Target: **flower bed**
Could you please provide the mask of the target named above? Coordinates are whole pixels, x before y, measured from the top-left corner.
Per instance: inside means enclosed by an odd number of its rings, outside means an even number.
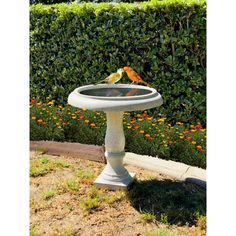
[[[142,113],[124,113],[124,128],[126,140],[126,151],[132,152],[145,155],[157,156],[164,159],[169,159],[204,168],[206,167],[206,131],[199,122],[198,124],[187,125],[177,121],[175,125],[168,124],[165,117],[161,114],[150,116],[146,110]],[[30,140],[45,140],[66,141],[100,145],[104,143],[106,127],[106,113],[74,108],[68,105],[64,106],[54,106],[54,100],[43,103],[31,99],[30,106]]]

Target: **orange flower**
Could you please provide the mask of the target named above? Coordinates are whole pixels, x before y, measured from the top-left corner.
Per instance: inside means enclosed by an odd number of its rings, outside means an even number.
[[[30,119],[35,120],[36,120],[36,117],[34,116]]]
[[[64,122],[63,121],[62,126],[65,126],[67,124]]]
[[[170,144],[172,144],[174,142],[170,140],[169,143]]]
[[[40,119],[36,121],[39,123],[42,123],[43,121],[44,120]]]
[[[97,126],[93,123],[92,123],[89,125],[93,128],[95,128]]]
[[[203,148],[199,145],[195,147],[199,150],[200,150]]]
[[[192,144],[195,145],[197,143],[194,141],[192,141]]]
[[[84,122],[87,123],[89,123],[89,120],[86,119]]]
[[[195,126],[194,125],[190,125],[191,130],[192,129],[195,129]]]
[[[188,132],[190,131],[184,131],[183,134],[185,134],[185,135],[190,133]]]
[[[201,129],[202,128],[201,124],[199,124],[195,126],[197,127],[195,128]]]
[[[145,134],[145,137],[149,138],[150,136],[150,134]]]
[[[144,130],[140,130],[140,133],[143,134],[144,132]]]
[[[191,141],[192,139],[192,137],[187,137],[187,140]]]
[[[84,116],[80,116],[79,119],[81,119],[81,120],[85,118]]]
[[[60,129],[63,127],[59,126],[57,127]]]
[[[134,127],[136,130],[140,128],[140,126],[136,126]]]
[[[181,140],[182,139],[185,137],[182,135],[179,136]]]
[[[131,121],[130,124],[137,124],[137,122],[135,121]]]
[[[153,138],[152,137],[148,137],[147,136],[148,140],[153,140]]]
[[[46,122],[42,122],[43,125],[46,125]]]

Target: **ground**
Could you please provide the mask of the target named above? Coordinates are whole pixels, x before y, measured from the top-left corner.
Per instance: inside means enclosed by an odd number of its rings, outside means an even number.
[[[71,157],[46,155],[39,152],[31,152],[30,159],[30,235],[65,236],[73,235],[92,236],[140,236],[145,235],[154,236],[174,236],[178,235],[199,236],[206,234],[206,195],[205,190],[193,184],[180,182],[172,178],[153,172],[130,166],[125,166],[129,171],[136,173],[136,180],[132,186],[126,191],[111,191],[98,189],[93,186],[93,182],[102,170],[105,164]]]

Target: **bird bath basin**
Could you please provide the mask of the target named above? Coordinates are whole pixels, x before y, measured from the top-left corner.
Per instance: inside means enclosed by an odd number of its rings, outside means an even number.
[[[145,86],[125,84],[114,84],[110,85],[106,84],[99,84],[97,85],[89,85],[76,88],[68,97],[68,103],[74,107],[83,108],[91,110],[102,111],[106,112],[107,120],[107,126],[105,140],[105,156],[107,161],[107,165],[102,172],[97,178],[94,183],[96,187],[104,187],[110,189],[118,189],[127,188],[129,184],[131,184],[135,176],[135,173],[130,173],[123,167],[123,158],[125,155],[124,146],[125,148],[125,138],[123,128],[123,111],[129,111],[144,110],[160,106],[163,102],[161,95],[153,88],[150,88]]]

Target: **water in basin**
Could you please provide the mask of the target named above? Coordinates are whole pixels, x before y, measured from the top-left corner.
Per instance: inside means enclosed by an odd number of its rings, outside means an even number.
[[[84,95],[92,96],[109,97],[121,97],[132,96],[136,96],[149,94],[152,92],[149,90],[144,89],[126,88],[100,88],[98,89],[90,89],[81,91],[80,93]]]

